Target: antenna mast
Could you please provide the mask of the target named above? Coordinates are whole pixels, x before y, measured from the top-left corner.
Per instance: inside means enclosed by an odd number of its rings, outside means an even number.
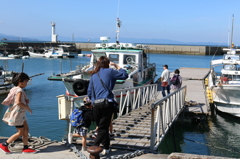
[[[233,32],[234,18],[234,13],[232,16],[232,28],[231,32],[230,45],[230,49],[233,47],[235,46],[232,46],[233,42],[232,44],[233,36]]]
[[[117,32],[116,37],[116,43],[119,44],[119,38],[120,32],[121,22],[119,18],[117,18],[117,29],[116,34]]]

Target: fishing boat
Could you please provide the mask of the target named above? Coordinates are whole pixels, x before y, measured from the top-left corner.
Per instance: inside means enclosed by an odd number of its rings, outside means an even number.
[[[208,86],[210,90],[212,93],[212,99],[214,103],[216,109],[222,112],[228,113],[235,116],[240,117],[240,63],[240,55],[236,54],[240,49],[235,48],[231,37],[231,47],[222,49],[228,53],[224,54],[222,59],[214,60],[211,61],[210,73],[208,77]],[[233,31],[233,26],[232,28],[232,33]]]
[[[42,49],[45,51],[41,52],[34,52],[34,49],[30,47],[28,52],[31,57],[37,57],[54,58],[65,58],[63,57],[69,58],[73,58],[78,56],[78,54],[79,53],[70,51],[70,48],[73,46],[71,45],[58,45],[57,47],[45,48]]]
[[[5,60],[4,59],[3,66],[0,66],[0,95],[3,94],[4,94],[8,93],[13,86],[14,86],[11,82],[11,77],[13,72],[7,71],[6,69],[7,65],[7,61]],[[2,67],[5,66],[5,69]]]
[[[117,37],[115,43],[109,43],[110,37],[100,37],[101,43],[95,45],[95,49],[91,50],[91,57],[90,61],[87,65],[83,66],[78,66],[76,70],[66,73],[56,75],[48,77],[48,80],[63,81],[66,89],[66,94],[72,96],[77,96],[86,95],[89,82],[91,76],[89,72],[94,69],[94,65],[98,58],[102,56],[106,56],[113,62],[117,64],[122,68],[126,70],[129,76],[129,78],[125,80],[117,80],[114,89],[121,89],[128,88],[145,85],[153,83],[156,76],[156,67],[155,63],[149,63],[148,60],[147,53],[148,47],[144,45],[139,44],[127,43],[119,43],[119,37],[121,22],[118,18],[117,21]],[[115,97],[118,97],[117,93]]]

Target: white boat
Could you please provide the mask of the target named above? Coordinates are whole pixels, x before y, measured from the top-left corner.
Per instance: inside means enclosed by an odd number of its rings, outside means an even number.
[[[22,59],[29,59],[29,56],[27,55],[23,56],[22,55]]]
[[[13,88],[14,85],[11,83],[11,80],[12,72],[11,72],[4,70],[2,66],[0,66],[0,95],[3,94],[9,93],[10,89]],[[3,65],[6,66],[6,63]]]
[[[66,94],[72,96],[77,96],[86,95],[89,82],[91,75],[90,77],[89,71],[93,70],[94,64],[100,56],[107,56],[111,62],[117,63],[120,67],[126,70],[129,76],[129,78],[125,80],[117,80],[114,89],[118,89],[129,88],[137,86],[140,86],[153,83],[156,76],[156,67],[155,63],[148,63],[146,51],[148,47],[143,45],[138,44],[128,43],[120,43],[117,37],[116,43],[109,43],[109,37],[102,37],[99,39],[103,42],[96,45],[96,49],[92,50],[92,55],[90,61],[90,63],[84,66],[78,66],[76,70],[68,73],[51,76],[48,79],[50,80],[63,81],[66,89]],[[117,25],[118,27],[117,34],[119,34],[120,26],[120,21],[118,18]],[[118,97],[117,93],[115,97]],[[119,37],[119,35],[116,36]]]
[[[240,55],[235,53],[240,50],[240,49],[235,49],[231,39],[231,44],[230,48],[226,48],[222,50],[228,51],[226,52],[228,53],[223,55],[223,59],[216,60],[212,60],[211,63],[210,73],[208,79],[208,86],[212,92],[212,98],[215,106],[219,111],[231,114],[232,115],[240,117]]]
[[[64,57],[68,58],[72,57],[76,57],[78,56],[77,52],[72,52],[68,49],[73,46],[71,45],[58,45],[58,47],[44,48],[44,52],[40,53],[41,52],[35,52],[33,51],[34,49],[30,47],[29,51],[28,52],[31,57],[38,57],[55,58],[64,58]]]
[[[17,59],[19,59],[23,57],[20,55],[11,54],[7,56],[10,58]]]

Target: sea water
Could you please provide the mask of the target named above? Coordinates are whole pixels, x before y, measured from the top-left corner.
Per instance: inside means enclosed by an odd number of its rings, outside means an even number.
[[[51,139],[60,141],[63,138],[65,138],[68,131],[68,123],[64,120],[58,120],[58,104],[56,96],[63,94],[65,94],[65,89],[63,83],[60,81],[51,81],[47,80],[48,77],[54,74],[69,72],[71,70],[75,70],[77,65],[85,64],[89,62],[90,58],[88,57],[77,57],[79,58],[61,59],[50,59],[40,58],[20,59],[8,60],[8,67],[9,71],[21,72],[22,70],[30,76],[41,73],[45,74],[32,78],[32,85],[26,87],[25,91],[30,100],[30,105],[33,112],[32,114],[27,113],[28,122],[30,129],[30,134],[33,136],[44,136]],[[192,122],[191,120],[182,122],[176,122],[174,127],[171,128],[159,148],[160,152],[168,154],[172,152],[179,152],[196,154],[222,156],[227,157],[239,157],[240,144],[240,118],[236,118],[225,114],[217,114],[217,116],[208,120],[203,120],[199,123]],[[156,64],[158,77],[160,76],[163,70],[162,65],[168,64],[171,72],[178,68],[184,67],[209,68],[210,62],[213,58],[212,56],[186,55],[160,54],[153,54],[149,53],[149,61]],[[11,127],[0,121],[0,136],[9,136],[16,132],[15,127]],[[7,108],[7,106],[0,105],[0,117],[1,119]],[[0,101],[2,101],[7,95],[0,95]],[[215,56],[214,59],[220,59],[222,56]],[[90,54],[90,52],[83,52],[83,54]]]

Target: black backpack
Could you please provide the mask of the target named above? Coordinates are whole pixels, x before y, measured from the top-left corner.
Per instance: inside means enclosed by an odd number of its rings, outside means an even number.
[[[178,85],[180,83],[179,80],[178,76],[180,75],[174,75],[171,80],[171,84],[176,85]]]

